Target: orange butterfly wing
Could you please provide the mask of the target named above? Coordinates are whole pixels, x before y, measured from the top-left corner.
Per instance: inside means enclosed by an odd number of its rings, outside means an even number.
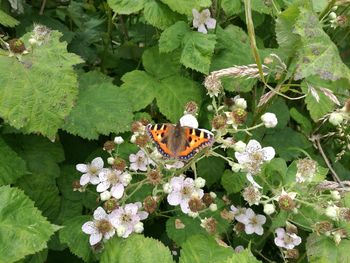
[[[188,146],[183,151],[179,152],[177,156],[178,158],[183,160],[187,160],[191,158],[198,152],[203,148],[212,145],[214,141],[214,137],[212,133],[206,130],[202,129],[198,129],[187,127],[183,127],[184,131],[185,129],[185,134]]]
[[[168,128],[169,130],[168,124],[157,124],[153,125],[149,124],[148,126],[147,124],[146,130],[148,134],[156,144],[156,146],[159,152],[164,156],[168,158],[174,157],[174,153],[169,150],[171,149],[168,148],[164,138],[166,138],[168,134]]]

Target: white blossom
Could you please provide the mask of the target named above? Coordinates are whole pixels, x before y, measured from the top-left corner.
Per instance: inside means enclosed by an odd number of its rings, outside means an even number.
[[[237,141],[234,145],[233,147],[235,151],[241,153],[245,151],[247,145],[242,141]]]
[[[107,190],[103,192],[100,194],[100,197],[101,201],[105,201],[110,199],[111,198],[111,194],[110,191]]]
[[[102,238],[107,239],[111,238],[115,233],[115,230],[112,225],[110,215],[108,215],[102,207],[98,207],[94,212],[93,216],[94,220],[93,221],[89,221],[83,224],[82,229],[83,232],[90,235],[89,241],[92,246],[96,244],[102,240]]]
[[[167,197],[167,200],[170,205],[175,206],[180,205],[182,212],[186,214],[190,211],[188,201],[194,196],[199,197],[197,198],[202,198],[204,194],[203,190],[195,186],[195,181],[191,178],[186,178],[183,176],[179,176],[177,177],[173,177],[170,181],[170,185],[172,189],[172,190]]]
[[[184,127],[198,128],[198,124],[199,125],[197,120],[196,117],[191,114],[186,114],[182,116],[179,121],[181,126]]]
[[[296,164],[297,164],[296,182],[300,183],[307,182],[311,182],[313,178],[317,171],[317,162],[311,159],[305,158],[303,159],[297,160]]]
[[[277,237],[275,237],[274,241],[277,246],[288,249],[292,249],[296,246],[298,246],[301,242],[301,238],[294,233],[290,233],[286,232],[284,228],[277,228],[275,231]]]
[[[139,233],[141,229],[141,224],[137,224],[142,220],[146,219],[148,217],[148,213],[144,211],[139,211],[142,206],[140,202],[133,203],[127,204],[116,209],[110,214],[111,224],[116,228],[118,236],[126,238],[133,232],[137,232]]]
[[[95,185],[99,183],[100,181],[98,175],[104,165],[103,159],[100,157],[96,157],[98,158],[93,159],[91,163],[92,164],[78,164],[76,165],[76,169],[80,172],[84,173],[83,174],[80,179],[80,185],[84,186],[90,183]]]
[[[234,97],[234,100],[235,106],[240,108],[245,109],[247,108],[247,101],[243,98],[242,98],[238,95]]]
[[[139,171],[137,170],[143,171],[147,171],[147,165],[152,164],[153,164],[153,161],[149,159],[146,155],[144,151],[140,150],[136,153],[138,154],[130,154],[129,159],[130,163],[130,169],[134,171]]]
[[[245,214],[245,213],[247,209],[243,207],[236,207],[233,205],[231,205],[230,208],[234,218],[237,220],[237,216],[238,218],[242,215]]]
[[[245,151],[241,153],[239,152],[235,152],[235,156],[239,164],[241,164],[244,171],[247,172],[247,178],[255,187],[262,188],[261,186],[256,183],[252,176],[257,174],[261,172],[261,167],[264,162],[269,161],[274,158],[275,154],[274,148],[270,147],[266,147],[262,148],[259,142],[255,140],[250,140],[247,145]]]
[[[216,26],[216,20],[210,17],[211,15],[209,9],[205,9],[201,12],[199,14],[198,10],[194,9],[192,9],[193,19],[193,26],[194,28],[198,28],[198,32],[200,32],[206,34],[207,34],[207,29],[214,29]]]
[[[266,128],[274,128],[278,123],[278,121],[275,114],[274,113],[270,113],[268,112],[264,114],[261,117],[261,119],[264,124]]]
[[[130,175],[127,173],[122,173],[121,171],[113,169],[107,168],[103,168],[99,174],[100,182],[96,188],[97,192],[103,192],[110,188],[111,195],[117,199],[119,199],[123,196],[124,192],[124,187],[128,185],[130,182]]]
[[[245,230],[246,234],[251,234],[255,233],[259,235],[262,235],[264,231],[262,226],[266,221],[266,217],[262,215],[258,214],[254,214],[256,213],[250,208],[246,209],[245,213],[235,217],[237,221],[243,223],[245,226]]]
[[[332,125],[337,126],[339,125],[343,122],[344,118],[342,113],[336,112],[332,112],[329,117],[329,121]]]
[[[118,145],[122,144],[124,141],[124,139],[120,136],[118,136],[114,138],[114,143]]]

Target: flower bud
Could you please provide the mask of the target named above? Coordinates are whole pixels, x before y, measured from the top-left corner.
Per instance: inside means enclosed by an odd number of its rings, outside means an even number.
[[[100,194],[100,197],[101,201],[105,201],[110,199],[111,198],[111,194],[108,190],[103,192]]]
[[[107,163],[111,165],[113,165],[115,160],[113,157],[108,157],[107,159]]]
[[[103,150],[104,150],[110,153],[114,150],[115,144],[113,141],[107,141],[104,143]]]
[[[119,236],[120,237],[124,235],[126,231],[126,228],[123,226],[119,226],[116,228],[117,236]]]
[[[199,177],[194,180],[194,184],[196,188],[203,188],[205,186],[206,180],[204,178],[200,177]]]
[[[338,220],[339,216],[340,209],[338,209],[340,208],[334,205],[331,206],[328,206],[326,209],[325,214],[329,217],[334,220]]]
[[[332,125],[336,126],[340,125],[343,121],[344,120],[343,116],[344,115],[338,112],[332,112],[329,117],[329,121]]]
[[[143,224],[142,222],[139,222],[135,224],[134,227],[134,232],[137,233],[142,233],[144,229]]]
[[[247,101],[243,98],[238,97],[240,96],[236,96],[234,99],[235,106],[240,108],[245,109],[247,108]]]
[[[217,196],[217,194],[213,192],[211,192],[209,193],[212,198],[215,199]]]
[[[171,193],[172,191],[172,187],[169,183],[165,183],[163,186],[163,191],[167,194]]]
[[[202,198],[203,203],[208,207],[214,202],[214,198],[210,195],[211,194],[205,193]]]
[[[261,119],[264,124],[266,128],[274,128],[278,123],[278,121],[275,114],[274,113],[270,113],[268,112],[264,114],[261,117]]]
[[[337,16],[335,12],[332,12],[327,16],[332,20],[336,19]]]
[[[209,208],[212,212],[218,211],[217,210],[217,204],[214,204],[214,203],[210,205]]]
[[[233,147],[235,151],[240,153],[244,152],[246,148],[246,144],[242,141],[239,141],[235,143]]]
[[[14,53],[15,54],[22,54],[26,49],[26,48],[23,41],[19,39],[13,39],[8,42],[10,51]]]
[[[191,218],[195,218],[198,217],[199,213],[198,212],[194,212],[190,211],[188,212],[188,216],[193,217]]]
[[[335,191],[330,191],[332,199],[335,200],[340,200],[341,198],[340,193],[338,191],[334,190]]]
[[[198,106],[196,102],[192,101],[189,101],[185,106],[185,112],[186,114],[190,114],[194,115],[196,114],[198,110]]]
[[[275,206],[272,204],[266,204],[265,203],[264,208],[263,210],[266,215],[270,215],[274,213],[275,211]]]
[[[227,117],[223,115],[218,115],[214,117],[211,124],[212,124],[212,127],[216,130],[220,130],[226,128],[226,125]]]
[[[124,141],[124,139],[120,136],[118,136],[114,138],[114,143],[118,145],[122,144]]]
[[[157,185],[161,183],[162,177],[162,175],[159,170],[150,170],[147,174],[147,178],[149,182],[153,185]]]
[[[131,143],[135,143],[136,141],[136,137],[137,137],[134,133],[131,137],[130,141]]]
[[[232,171],[236,173],[240,171],[242,167],[240,164],[236,163],[230,163]]]

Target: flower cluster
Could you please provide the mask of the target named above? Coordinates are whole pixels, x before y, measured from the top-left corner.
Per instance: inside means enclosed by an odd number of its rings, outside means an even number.
[[[266,217],[263,215],[257,214],[250,208],[238,208],[232,205],[231,208],[231,212],[236,220],[240,223],[243,224],[244,230],[246,234],[253,234],[262,235],[264,231],[263,227],[262,227],[266,222]]]

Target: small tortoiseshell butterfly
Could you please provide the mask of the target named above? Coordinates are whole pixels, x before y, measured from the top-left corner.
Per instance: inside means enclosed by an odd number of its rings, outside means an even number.
[[[175,158],[186,161],[193,157],[193,156],[203,148],[212,145],[214,141],[214,135],[210,132],[206,130],[193,128],[182,126],[178,123],[177,125],[167,123],[165,124],[154,124],[156,125],[148,124],[146,130],[151,139],[155,142],[158,150],[164,157],[169,158]]]

